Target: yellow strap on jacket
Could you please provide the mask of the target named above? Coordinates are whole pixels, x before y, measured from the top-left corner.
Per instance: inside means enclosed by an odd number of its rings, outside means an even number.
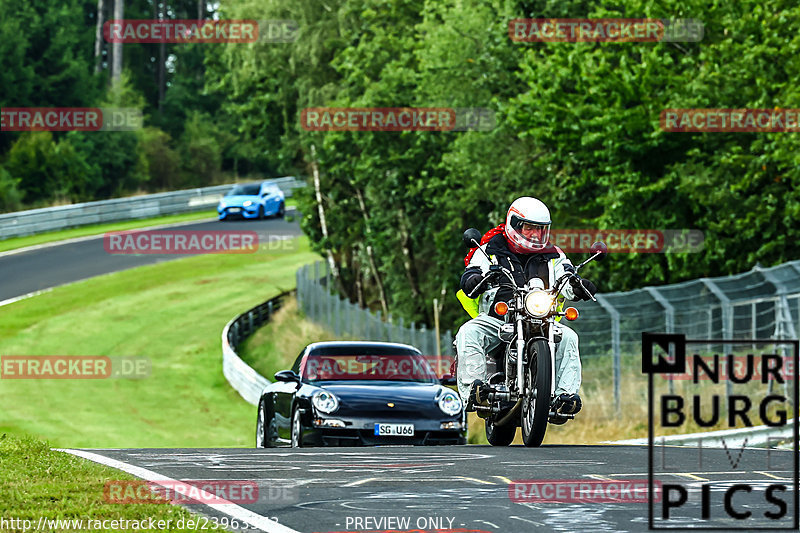
[[[463,290],[459,290],[456,294],[457,297],[462,306],[472,319],[473,318],[477,317],[479,313],[479,298],[469,299]]]

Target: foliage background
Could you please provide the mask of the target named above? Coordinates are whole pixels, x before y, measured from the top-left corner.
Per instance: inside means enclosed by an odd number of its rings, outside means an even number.
[[[461,231],[472,225],[484,231],[502,221],[509,202],[521,195],[534,195],[549,204],[558,228],[700,229],[706,235],[702,253],[619,255],[591,268],[591,277],[606,292],[746,271],[758,262],[766,266],[798,258],[798,139],[791,133],[665,133],[659,129],[659,113],[664,108],[800,108],[797,80],[800,63],[800,6],[785,0],[618,2],[579,0],[224,0],[214,13],[203,3],[206,17],[295,20],[299,28],[296,42],[217,45],[168,45],[166,95],[160,101],[157,82],[158,45],[126,45],[124,85],[111,93],[106,69],[95,75],[93,51],[96,3],[90,0],[30,1],[0,0],[0,106],[80,106],[103,102],[135,102],[146,114],[148,127],[136,133],[0,134],[0,209],[110,197],[139,190],[159,190],[208,184],[232,174],[311,176],[318,167],[321,206],[311,186],[299,195],[302,223],[317,252],[331,254],[340,266],[339,290],[354,301],[432,325],[433,297],[441,301],[444,326],[456,325],[465,318],[453,296],[462,267]],[[300,110],[313,106],[433,106],[490,108],[496,112],[498,126],[490,132],[307,132],[300,127]],[[704,39],[697,43],[515,43],[507,35],[508,20],[535,17],[604,17],[697,18],[705,24]],[[151,18],[159,7],[151,0],[126,0],[126,18]],[[167,0],[168,18],[195,18],[196,1]],[[318,208],[326,213],[328,237],[323,237]]]

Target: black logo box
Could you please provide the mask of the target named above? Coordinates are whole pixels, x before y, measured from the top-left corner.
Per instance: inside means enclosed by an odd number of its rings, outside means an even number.
[[[798,365],[800,357],[800,340],[748,339],[688,339],[682,334],[667,334],[642,332],[642,372],[648,374],[648,487],[649,495],[648,512],[649,530],[678,530],[683,528],[671,527],[655,527],[653,510],[654,500],[653,488],[654,474],[654,424],[653,407],[655,374],[678,374],[686,372],[686,346],[690,344],[715,345],[738,344],[753,344],[790,345],[793,351],[793,392],[794,430],[793,434],[794,446],[794,480],[794,519],[793,527],[796,531],[800,526],[800,473],[798,461],[799,454],[800,412],[796,404],[799,395],[798,384]],[[660,347],[665,353],[670,353],[670,347],[674,348],[674,360],[659,356],[658,361],[653,362],[654,346]],[[709,531],[731,531],[731,527],[700,526],[691,528],[692,530]],[[785,526],[777,527],[758,527],[746,526],[742,528],[751,531],[765,531],[786,530]]]

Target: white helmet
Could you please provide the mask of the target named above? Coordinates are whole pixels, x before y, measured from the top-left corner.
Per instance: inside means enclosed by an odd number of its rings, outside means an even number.
[[[551,220],[550,213],[546,205],[538,199],[531,197],[520,197],[511,204],[507,214],[504,231],[510,248],[517,253],[530,253],[541,250],[547,246],[549,239]]]

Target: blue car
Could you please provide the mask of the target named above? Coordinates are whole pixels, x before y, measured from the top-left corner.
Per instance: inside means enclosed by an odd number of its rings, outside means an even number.
[[[226,220],[230,218],[239,217],[247,219],[262,219],[269,216],[283,217],[285,213],[285,195],[273,181],[265,181],[260,183],[242,184],[235,185],[221,200],[218,206],[219,220]]]

